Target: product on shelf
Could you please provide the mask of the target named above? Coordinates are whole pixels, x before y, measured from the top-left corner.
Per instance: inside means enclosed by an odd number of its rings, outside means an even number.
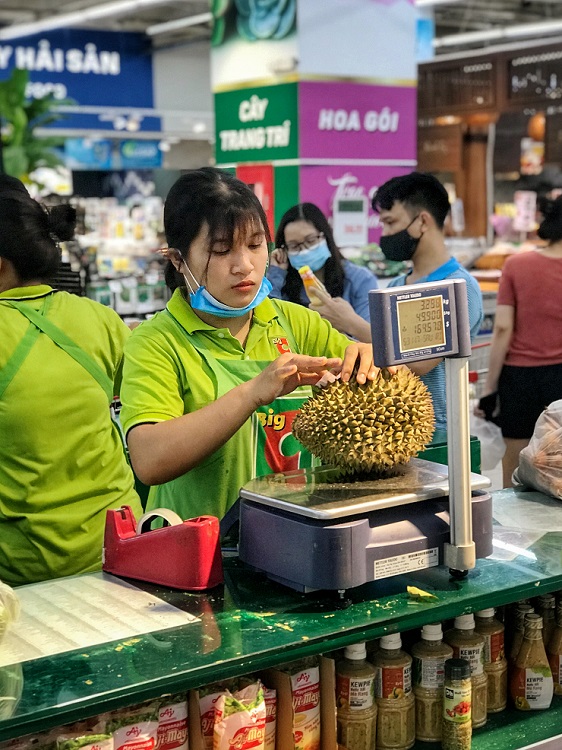
[[[524,637],[515,662],[510,681],[510,694],[516,708],[520,710],[536,710],[545,709],[550,706],[553,695],[553,680],[552,673],[545,649],[542,637],[542,617],[534,613],[528,613],[525,617]]]
[[[367,653],[366,646],[364,642],[346,647],[344,654],[344,658],[338,662],[336,670],[337,735],[338,742],[342,743],[348,750],[375,750],[377,709],[374,694],[374,687],[376,671],[373,665],[367,662]]]
[[[375,691],[377,709],[376,750],[407,750],[412,747],[415,741],[415,705],[411,682],[411,672],[412,658],[401,649],[401,638],[399,633],[381,637],[378,652],[374,655],[373,663],[376,668]]]
[[[429,742],[438,742],[441,738],[443,706],[444,662],[453,656],[453,649],[442,640],[443,636],[441,623],[424,625],[421,632],[421,640],[412,646],[411,653],[413,658],[412,669],[412,680],[415,699],[416,739]]]
[[[562,695],[562,601],[559,601],[556,608],[556,626],[548,642],[546,649],[552,673],[554,694],[558,695]]]
[[[57,737],[56,744],[56,750],[114,750],[114,744],[113,737],[109,734],[104,733],[102,734],[94,732],[76,732],[74,733],[62,734]]]
[[[525,618],[527,614],[535,612],[533,608],[529,603],[518,603],[514,612],[514,629],[508,660],[510,665],[514,664],[520,649],[523,640],[525,625]]]
[[[472,734],[472,724],[471,711],[472,691],[471,668],[470,663],[464,659],[453,658],[445,661],[445,674],[442,731],[442,750],[470,750]]]
[[[454,627],[445,633],[445,640],[453,649],[453,654],[455,658],[468,660],[471,668],[472,691],[471,712],[473,728],[482,727],[487,721],[487,677],[484,667],[484,640],[483,636],[475,632],[475,621],[473,613],[454,618]]]
[[[484,637],[484,667],[487,677],[487,713],[496,713],[505,709],[507,704],[507,662],[504,651],[504,625],[495,618],[495,611],[493,607],[477,612],[475,618],[475,631]]]
[[[120,711],[112,712],[107,720],[106,731],[113,736],[113,750],[144,750],[148,747],[156,747],[159,719],[159,705],[156,701],[151,703]]]
[[[434,416],[431,396],[424,383],[407,368],[401,368],[392,376],[387,370],[381,370],[375,379],[362,385],[353,379],[347,383],[337,380],[321,389],[305,402],[293,421],[293,433],[300,442],[324,462],[334,464],[347,473],[364,472],[383,475],[389,473],[418,453],[431,439],[434,429]]]
[[[186,694],[180,694],[171,696],[163,700],[159,708],[157,742],[157,750],[188,750],[188,707]]]
[[[263,691],[263,687],[260,682],[256,682],[232,694],[228,691],[221,693],[215,705],[214,722],[213,750],[231,750],[235,748],[239,750],[265,750],[266,709]]]
[[[556,603],[554,595],[550,593],[538,596],[537,598],[535,608],[537,613],[543,618],[543,626],[542,635],[545,646],[546,647],[556,626],[556,622],[555,613]]]

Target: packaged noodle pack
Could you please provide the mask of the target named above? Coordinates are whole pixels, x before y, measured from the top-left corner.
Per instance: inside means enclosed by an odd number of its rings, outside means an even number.
[[[156,750],[188,750],[188,711],[187,698],[186,694],[180,694],[164,699],[160,706],[158,718],[158,726]]]
[[[263,688],[260,682],[256,682],[232,694],[228,692],[222,693],[216,703],[214,727],[213,750],[265,750],[266,709]]]
[[[201,731],[203,742],[203,746],[205,750],[213,750],[214,735],[215,713],[216,705],[219,699],[226,691],[224,687],[217,685],[212,685],[199,691],[199,706],[201,722]]]
[[[157,742],[159,703],[150,703],[134,708],[110,713],[105,730],[113,736],[114,750],[155,750]]]

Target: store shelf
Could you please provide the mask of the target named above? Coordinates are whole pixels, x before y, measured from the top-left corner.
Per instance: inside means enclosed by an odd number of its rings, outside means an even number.
[[[435,568],[370,584],[351,591],[349,606],[343,608],[335,595],[324,593],[302,595],[267,580],[263,575],[250,571],[234,557],[225,561],[226,584],[204,595],[146,587],[148,591],[200,618],[196,623],[23,663],[23,695],[13,716],[0,722],[1,741],[173,692],[200,686],[224,677],[244,674],[310,654],[326,652],[388,633],[420,628],[424,623],[447,620],[457,615],[562,589],[562,509],[548,507],[549,528],[561,530],[543,534],[534,544],[510,561],[481,560],[466,580],[452,580],[445,569]],[[481,740],[476,732],[473,748],[517,748],[524,744],[496,745],[512,732],[520,739],[549,737],[562,729],[562,709],[552,709],[540,715],[523,714],[493,717]],[[414,585],[435,594],[437,599],[427,602],[413,601],[406,593],[406,585]],[[524,497],[540,501],[539,493],[525,493]]]

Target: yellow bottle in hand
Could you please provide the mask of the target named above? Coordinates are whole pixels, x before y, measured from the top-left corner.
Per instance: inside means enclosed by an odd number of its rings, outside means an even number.
[[[326,288],[320,280],[318,279],[308,265],[300,267],[299,272],[305,288],[305,291],[312,304],[322,304],[322,297],[330,296]]]

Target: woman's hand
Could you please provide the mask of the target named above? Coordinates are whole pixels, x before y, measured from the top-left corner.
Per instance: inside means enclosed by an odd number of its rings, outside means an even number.
[[[283,270],[287,270],[289,265],[287,251],[281,248],[276,248],[270,253],[269,258],[269,262],[271,266],[278,267]]]
[[[343,362],[341,369],[341,378],[343,382],[348,382],[351,378],[355,366],[358,365],[356,379],[358,383],[363,384],[368,380],[374,380],[380,370],[373,364],[373,355],[372,344],[358,343],[351,343],[346,349]],[[387,368],[392,372],[397,368]]]
[[[305,355],[287,353],[280,356],[264,369],[261,373],[246,384],[251,389],[252,397],[255,401],[257,406],[267,405],[277,398],[291,392],[301,385],[315,385],[326,372],[332,370],[338,371],[342,366],[342,360],[338,358],[316,357]]]
[[[332,298],[330,295],[324,294],[316,296],[316,289],[315,294],[310,297],[311,301],[309,309],[316,311],[334,327],[341,332],[358,340],[366,343],[371,341],[371,328],[370,324],[357,314],[351,304],[342,298],[338,297]]]

